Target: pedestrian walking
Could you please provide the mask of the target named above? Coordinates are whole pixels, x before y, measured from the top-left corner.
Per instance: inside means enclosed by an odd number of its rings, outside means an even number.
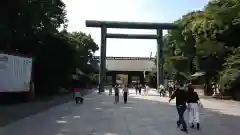
[[[74,79],[75,80],[72,80],[73,96],[73,97],[77,105],[80,101],[80,103],[83,103],[83,99],[84,100],[81,93],[82,89],[81,88],[81,84],[78,80]]]
[[[110,87],[109,90],[109,96],[112,95],[112,87]]]
[[[169,97],[171,97],[174,89],[173,86],[169,86],[169,91],[168,89]]]
[[[117,84],[116,84],[114,88],[115,96],[115,102],[116,104],[119,103],[119,88]]]
[[[159,86],[160,90],[160,97],[163,96],[164,98],[165,94],[166,94],[164,85],[160,84],[160,88]]]
[[[83,98],[81,94],[81,89],[79,88],[74,88],[74,95],[76,104],[80,103],[78,102],[83,103]]]
[[[139,94],[141,95],[142,86],[140,85],[138,86]]]
[[[144,94],[148,96],[149,89],[150,89],[148,85],[146,85],[145,87],[145,91],[146,93]]]
[[[138,84],[136,84],[135,86],[136,96],[138,92]]]
[[[123,93],[124,101],[125,105],[127,103],[128,93],[129,95],[128,91],[129,93],[128,88],[128,86],[126,84],[123,89]]]
[[[146,85],[143,85],[143,91],[145,93],[143,93],[145,97],[146,93]]]
[[[199,114],[199,105],[201,105],[201,103],[199,99],[199,97],[197,93],[198,92],[195,92],[193,87],[191,86],[193,85],[189,85],[188,88],[188,101],[187,99],[188,106],[189,120],[189,124],[191,128],[194,128],[194,124],[196,124],[198,130],[200,129]]]
[[[186,105],[187,99],[187,93],[184,89],[182,84],[181,87],[182,88],[177,88],[177,89],[170,98],[169,101],[170,103],[175,97],[176,99],[176,106],[179,118],[178,118],[177,122],[177,126],[180,127],[181,124],[182,126],[181,131],[186,132],[187,132],[187,127],[184,117],[184,113],[187,107]]]

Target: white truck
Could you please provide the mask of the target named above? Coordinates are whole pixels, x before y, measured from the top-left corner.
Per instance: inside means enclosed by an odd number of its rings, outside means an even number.
[[[5,54],[0,54],[0,93],[4,92],[5,93],[24,92],[30,92],[31,73],[32,71],[32,59],[30,58],[28,58],[16,56]]]

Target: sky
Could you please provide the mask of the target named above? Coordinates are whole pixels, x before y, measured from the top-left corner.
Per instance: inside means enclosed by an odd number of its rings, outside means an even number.
[[[178,19],[183,15],[191,11],[196,10],[202,10],[209,0],[63,0],[66,5],[67,17],[69,21],[67,30],[70,32],[75,31],[81,31],[91,35],[95,42],[100,46],[101,37],[100,28],[90,28],[85,26],[85,20],[99,20],[110,21],[145,22],[170,23]],[[122,57],[149,57],[151,52],[154,56],[156,54],[157,42],[156,40],[122,39],[107,39],[107,56]],[[107,29],[108,33],[136,34],[156,34],[156,30],[143,30],[121,29]],[[95,54],[96,56],[100,56],[100,48]],[[164,35],[166,32],[164,30]]]

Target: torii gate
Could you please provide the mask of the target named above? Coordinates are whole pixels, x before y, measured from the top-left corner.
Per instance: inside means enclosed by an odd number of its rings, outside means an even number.
[[[163,84],[164,78],[164,73],[163,66],[164,62],[163,53],[163,30],[166,29],[178,29],[178,25],[171,23],[154,23],[126,22],[105,21],[87,20],[86,21],[86,27],[101,27],[101,39],[100,60],[100,67],[99,88],[99,93],[104,91],[104,83],[106,76],[106,39],[108,38],[112,38],[133,39],[156,39],[157,41],[157,85],[159,88],[160,84]],[[107,33],[107,28],[111,28],[130,29],[154,29],[157,31],[157,35],[143,34],[115,34]]]

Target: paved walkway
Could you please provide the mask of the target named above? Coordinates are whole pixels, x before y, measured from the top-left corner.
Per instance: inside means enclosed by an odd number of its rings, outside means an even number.
[[[0,127],[1,127],[26,117],[26,116],[33,115],[48,109],[61,104],[71,101],[73,98],[73,94],[71,93],[67,94],[57,95],[51,97],[47,97],[44,99],[36,99],[35,101],[24,103],[14,104],[4,105],[0,105]],[[94,90],[86,89],[81,93],[84,95],[91,93]]]
[[[81,105],[77,105],[72,102],[66,103],[33,116],[28,117],[4,127],[0,128],[0,135],[184,135],[185,133],[181,132],[176,126],[176,110],[173,103],[167,103],[168,98],[159,98],[156,92],[152,92],[147,96],[136,96],[135,94],[131,94],[130,100],[128,104],[122,104],[122,98],[120,98],[121,102],[120,104],[113,104],[113,96],[109,96],[105,94],[98,95],[97,93],[93,93],[85,97],[85,102]],[[230,105],[226,103],[220,103],[212,101],[203,100],[205,108],[201,110],[201,118],[202,128],[199,132],[193,129],[189,129],[189,134],[196,135],[235,135],[240,133],[240,107],[238,106]],[[225,107],[227,111],[222,111]]]

